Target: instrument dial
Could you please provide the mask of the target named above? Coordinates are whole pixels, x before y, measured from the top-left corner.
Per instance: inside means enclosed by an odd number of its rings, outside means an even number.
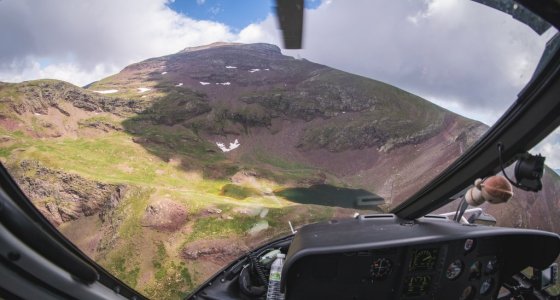
[[[410,297],[422,296],[428,294],[430,290],[432,277],[429,275],[419,275],[417,276],[413,276],[406,279],[404,294],[405,296]]]
[[[410,268],[411,271],[429,271],[433,269],[437,261],[439,249],[435,248],[430,249],[424,249],[416,250],[411,261]]]
[[[371,266],[371,274],[374,279],[378,279],[381,280],[386,278],[391,272],[392,268],[392,264],[390,260],[386,258],[378,258],[373,261],[373,262]]]
[[[474,239],[467,239],[464,244],[464,249],[466,252],[470,252],[474,247],[475,246],[475,242]]]
[[[456,279],[461,273],[463,269],[463,265],[462,261],[457,259],[458,260],[453,261],[448,267],[446,271],[446,277],[451,280]]]
[[[492,287],[493,282],[492,278],[487,278],[489,279],[484,280],[481,285],[480,290],[480,294],[483,295],[487,294],[491,289]]]
[[[474,288],[471,286],[467,286],[460,295],[459,300],[469,300],[473,298],[475,293]]]
[[[486,274],[490,274],[494,273],[497,269],[497,261],[494,257],[493,259],[490,259],[486,265],[485,272]]]
[[[470,269],[469,280],[476,279],[480,278],[481,274],[482,265],[480,261],[476,261],[471,265]]]

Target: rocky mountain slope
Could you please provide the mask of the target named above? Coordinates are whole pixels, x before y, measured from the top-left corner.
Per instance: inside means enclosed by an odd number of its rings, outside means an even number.
[[[381,82],[347,73],[308,61],[282,55],[278,47],[266,44],[218,44],[188,49],[172,55],[151,59],[128,66],[119,73],[81,88],[54,79],[0,85],[0,157],[23,189],[45,216],[86,253],[128,283],[150,296],[174,298],[186,293],[229,261],[255,245],[289,231],[288,220],[297,226],[317,221],[351,216],[357,209],[385,211],[399,203],[440,172],[470,146],[487,129],[484,125],[449,112],[417,96]],[[558,231],[560,227],[550,213],[560,211],[558,176],[546,175],[544,192],[538,196],[520,193],[507,205],[487,209],[505,226],[536,227]],[[358,207],[358,199],[377,195],[386,200],[377,207]]]

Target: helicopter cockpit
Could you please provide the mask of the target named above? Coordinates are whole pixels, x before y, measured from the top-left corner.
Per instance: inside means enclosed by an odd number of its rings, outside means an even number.
[[[195,300],[266,299],[275,263],[282,262],[280,271],[274,279],[279,283],[278,299],[364,300],[369,299],[403,299],[407,300],[448,299],[559,299],[558,295],[551,295],[547,289],[558,283],[557,267],[560,251],[560,236],[552,232],[521,228],[494,227],[496,220],[478,207],[483,204],[487,207],[508,201],[512,195],[512,186],[528,192],[539,192],[542,188],[541,178],[544,171],[544,156],[528,154],[531,149],[560,126],[560,34],[556,33],[548,44],[534,75],[505,114],[484,134],[456,159],[418,190],[407,197],[405,201],[376,214],[358,213],[351,217],[334,216],[329,220],[294,228],[288,223],[291,233],[245,252],[200,285],[185,298]],[[4,167],[0,167],[0,297],[58,299],[145,299],[141,294],[88,258],[52,227],[26,197]],[[552,27],[560,28],[560,3],[556,0],[472,0],[510,14],[540,34]],[[285,49],[302,48],[304,0],[278,0],[276,9]],[[213,84],[195,79],[195,87],[229,87],[231,82],[217,82]],[[366,205],[378,198],[359,198],[359,205]],[[237,70],[235,65],[223,65],[227,72]],[[144,138],[134,137],[129,144],[144,142]],[[217,150],[202,148],[201,152],[214,154]],[[227,152],[240,146],[236,139]],[[510,178],[505,171],[509,166],[515,177]],[[250,69],[244,73],[253,74],[261,69]],[[151,72],[155,76],[164,76],[166,72]],[[199,213],[206,216],[219,209]],[[394,179],[389,192],[392,199]],[[450,206],[457,211],[445,212]],[[228,220],[225,214],[218,221]],[[171,87],[183,87],[181,82]],[[165,172],[157,168],[155,174]],[[169,165],[177,161],[170,158]],[[158,265],[155,258],[150,263]]]
[[[560,240],[556,234],[532,230],[501,228],[456,223],[442,216],[430,215],[412,221],[401,219],[392,214],[360,215],[354,219],[313,224],[302,228],[290,239],[284,239],[273,245],[268,245],[255,252],[254,257],[241,260],[227,268],[190,298],[195,299],[257,299],[264,291],[251,286],[251,282],[258,282],[257,270],[253,275],[251,269],[258,264],[266,264],[256,268],[268,268],[263,257],[272,251],[288,252],[282,275],[282,282],[286,299],[505,299],[509,299],[530,280],[518,276],[522,270],[529,266],[548,272],[551,281],[556,277],[556,265],[550,266],[560,251]],[[535,297],[544,297],[541,290],[549,286],[536,284],[534,288],[526,288],[523,292]],[[237,278],[236,272],[242,274]]]
[[[494,174],[502,173],[508,182],[521,189],[538,192],[542,186],[540,180],[544,158],[526,154],[536,141],[547,134],[533,120],[546,118],[542,113],[558,109],[552,91],[529,85],[520,95],[520,99],[480,141],[477,145],[424,188],[387,214],[358,215],[348,220],[336,220],[304,226],[291,236],[266,245],[228,266],[191,295],[191,299],[257,299],[266,292],[257,286],[266,284],[271,262],[270,255],[286,252],[286,260],[283,267],[281,285],[286,299],[554,299],[558,298],[543,291],[557,280],[557,259],[560,252],[560,239],[557,234],[534,230],[480,226],[476,220],[481,214],[473,214],[469,220],[462,217],[469,205],[477,206],[483,202],[498,203],[507,201],[507,194],[503,199],[482,196],[479,202],[467,200],[473,198],[471,192],[481,193],[480,182]],[[294,29],[280,19],[287,47],[301,47],[301,40],[293,39],[294,35],[301,34],[301,26]],[[524,1],[520,1],[554,25],[558,26],[558,20],[548,8]],[[465,198],[455,213],[429,214],[457,198]],[[539,68],[532,84],[538,83],[557,67],[551,67],[559,60],[551,59],[547,67]],[[516,161],[517,183],[508,178],[503,168]],[[535,20],[524,19],[518,13],[515,17],[538,31]],[[560,121],[551,115],[548,124],[554,129]],[[504,7],[488,1],[478,1],[502,11]],[[293,6],[292,17],[300,12]],[[464,188],[473,182],[476,186],[472,189]],[[556,43],[552,42],[549,46],[551,52]],[[288,14],[289,8],[278,8]],[[532,274],[526,270],[533,267]]]

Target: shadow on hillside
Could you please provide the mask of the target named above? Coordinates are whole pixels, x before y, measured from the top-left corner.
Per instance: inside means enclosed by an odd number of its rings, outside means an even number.
[[[199,130],[209,126],[208,113],[212,110],[210,106],[206,95],[186,88],[179,88],[167,83],[161,83],[155,87],[161,91],[167,92],[165,96],[156,99],[144,110],[122,122],[124,130],[133,136],[133,141],[160,158],[187,171],[200,171],[205,178],[220,179],[225,179],[236,173],[239,168],[227,159],[214,145],[209,143],[199,136]]]
[[[369,209],[373,209],[384,203],[384,199],[375,194],[363,189],[355,189],[345,188],[324,184],[318,184],[306,188],[300,187],[283,189],[274,193],[276,195],[301,204],[309,204],[340,207],[346,208]]]
[[[186,88],[180,88],[162,83],[155,88],[166,91],[166,95],[156,99],[144,110],[122,122],[124,130],[133,136],[133,141],[161,159],[186,171],[200,172],[206,179],[228,179],[242,168],[230,160],[212,143],[205,140],[199,133],[209,133],[218,134],[228,127],[227,120],[219,119],[220,113],[213,110],[209,103],[206,95]],[[275,192],[276,195],[297,203],[359,209],[375,209],[384,202],[383,198],[366,190],[345,188],[324,184],[317,184],[309,187],[302,187],[288,188]],[[246,197],[245,191],[232,190],[227,184],[222,191],[225,194],[231,193],[233,197],[241,199]],[[284,174],[289,178],[294,179],[290,174]]]

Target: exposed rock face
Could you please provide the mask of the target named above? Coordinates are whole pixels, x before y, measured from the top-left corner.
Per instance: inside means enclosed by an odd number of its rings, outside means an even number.
[[[308,128],[300,141],[299,146],[304,149],[323,148],[333,152],[356,149],[362,149],[371,147],[375,147],[384,152],[391,150],[392,148],[409,144],[415,144],[420,143],[433,136],[439,133],[445,124],[443,114],[434,119],[432,124],[426,124],[421,128],[411,120],[406,120],[378,119],[374,117],[370,119],[365,116],[361,116],[344,124],[340,122],[330,124],[316,127]]]
[[[181,252],[181,256],[183,259],[190,260],[205,259],[218,262],[227,262],[240,256],[246,252],[246,246],[238,240],[225,239],[223,240],[201,240],[190,243],[185,246]]]
[[[97,120],[93,119],[95,120],[83,120],[78,122],[79,126],[97,129],[105,132],[116,131],[122,131],[123,129],[121,125],[110,122],[103,120]]]
[[[211,108],[205,95],[200,93],[196,93],[192,91],[183,89],[181,90],[170,90],[168,94],[160,99],[149,108],[143,111],[141,115],[142,118],[146,118],[157,124],[161,124],[171,126],[182,122],[203,114],[210,112]]]
[[[189,48],[175,54],[146,60],[129,66],[118,74],[89,88],[128,90],[142,82],[156,82],[155,89],[165,93],[164,97],[154,98],[151,106],[125,125],[125,129],[137,135],[138,129],[153,124],[168,126],[182,125],[186,128],[192,128],[196,134],[225,135],[238,135],[249,134],[264,128],[273,131],[273,124],[288,120],[310,122],[302,130],[295,145],[301,150],[325,149],[332,152],[370,148],[386,152],[404,145],[419,144],[442,132],[450,115],[454,115],[419,97],[384,83],[330,68],[326,66],[283,55],[276,46],[264,44],[237,44],[219,43],[201,47]]]
[[[25,194],[31,199],[36,206],[50,222],[56,225],[69,221],[78,219],[82,216],[90,216],[100,212],[100,217],[104,222],[104,214],[117,206],[120,201],[125,197],[126,187],[123,185],[119,185],[107,184],[83,178],[81,176],[47,168],[36,161],[28,160],[24,160],[9,167],[12,175]]]
[[[53,80],[44,80],[40,81],[32,81],[19,84],[8,84],[0,87],[0,88],[11,88],[16,87],[19,96],[9,101],[12,108],[18,115],[27,112],[44,115],[48,114],[48,109],[53,108],[58,110],[64,115],[68,116],[71,114],[62,108],[62,104],[66,102],[71,103],[74,107],[82,109],[86,111],[109,112],[118,115],[124,115],[132,113],[137,113],[144,110],[149,104],[143,101],[118,98],[114,98],[104,97],[80,88],[65,82]]]
[[[152,228],[156,230],[170,231],[174,231],[182,227],[187,220],[187,209],[183,206],[173,201],[166,199],[161,199],[149,204],[146,208],[141,224],[143,226]]]
[[[247,103],[258,103],[278,113],[282,113],[289,116],[303,119],[309,121],[317,117],[334,117],[343,112],[359,112],[369,110],[373,111],[377,102],[381,101],[387,101],[393,99],[382,99],[380,93],[370,93],[370,90],[362,87],[361,84],[366,84],[374,82],[373,81],[332,69],[325,68],[314,71],[309,78],[300,83],[294,88],[283,89],[277,90],[272,92],[268,91],[264,93],[251,96],[242,97],[241,100]],[[356,81],[348,81],[347,77],[355,77]],[[377,83],[381,85],[385,84]]]

